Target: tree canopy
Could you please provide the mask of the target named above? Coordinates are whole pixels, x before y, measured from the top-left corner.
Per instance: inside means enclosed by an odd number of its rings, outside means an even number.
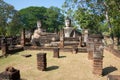
[[[2,0],[0,0],[0,34],[3,35],[7,35],[6,32],[8,28],[7,28],[9,25],[10,20],[11,21],[13,17],[16,12],[16,11],[12,5],[8,4]]]
[[[111,36],[111,37],[115,36],[119,38],[118,39],[120,38],[120,26],[119,22],[120,14],[120,1],[118,0],[65,0],[64,4],[63,5],[64,13],[65,11],[66,15],[71,15],[77,23],[78,24],[80,25],[82,29],[87,28],[93,33],[97,33],[102,32],[100,33],[108,32]]]
[[[24,28],[28,30],[32,30],[32,29],[36,28],[37,25],[36,24],[37,20],[41,20],[42,22],[42,27],[44,30],[45,28],[47,32],[52,32],[59,31],[64,24],[64,16],[61,12],[61,9],[56,7],[53,7],[53,6],[49,8],[43,7],[39,7],[33,6],[26,8],[22,9],[18,11],[13,8],[15,7],[7,3],[2,0],[0,0],[0,35],[4,35],[7,36],[20,34],[21,29]]]
[[[36,26],[36,24],[37,20],[41,20],[42,22],[42,28],[47,30],[48,32],[52,32],[56,29],[57,30],[59,30],[59,27],[64,25],[63,24],[64,17],[59,8],[55,7],[46,8],[44,7],[27,7],[29,8],[21,9],[22,10],[18,11],[19,15],[20,13],[21,19],[22,24],[23,22],[24,28],[29,29],[35,28]]]

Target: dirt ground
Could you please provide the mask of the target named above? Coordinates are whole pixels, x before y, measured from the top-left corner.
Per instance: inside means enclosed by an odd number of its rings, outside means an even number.
[[[15,68],[20,70],[21,78],[23,80],[107,80],[107,75],[110,74],[115,75],[119,75],[120,73],[120,66],[119,61],[120,63],[120,58],[118,58],[112,54],[107,51],[104,51],[103,68],[104,76],[97,76],[92,74],[92,60],[88,60],[88,55],[89,54],[85,53],[72,54],[72,52],[60,52],[60,58],[53,58],[53,53],[50,51],[45,51],[27,50],[25,51],[24,51],[17,53],[13,55],[11,55],[6,58],[0,58],[0,72],[4,71],[6,67],[11,66],[15,67]],[[44,52],[47,53],[47,71],[39,71],[37,68],[36,54],[40,52]],[[26,58],[22,56],[20,56],[24,54],[31,54],[32,56],[28,58]]]

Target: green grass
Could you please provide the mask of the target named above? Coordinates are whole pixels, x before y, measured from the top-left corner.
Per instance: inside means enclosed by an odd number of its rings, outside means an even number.
[[[21,78],[24,80],[106,80],[107,78],[106,76],[102,77],[96,76],[92,74],[92,61],[87,59],[87,53],[83,53],[73,54],[70,52],[60,52],[60,54],[61,58],[53,58],[53,54],[52,51],[45,51],[31,50],[27,50],[25,51],[19,52],[13,55],[10,55],[6,58],[0,58],[0,72],[4,71],[6,67],[11,66],[15,67],[15,68],[20,70]],[[36,54],[40,52],[44,52],[47,53],[47,71],[39,71],[37,68]],[[119,74],[120,72],[120,65],[115,63],[119,63],[120,59],[117,58],[111,54],[109,54],[106,52],[104,52],[108,54],[105,54],[104,63],[104,67],[108,67],[110,65],[114,65],[119,69],[111,74]],[[26,58],[22,56],[20,56],[24,54],[31,54],[32,56],[28,58]]]

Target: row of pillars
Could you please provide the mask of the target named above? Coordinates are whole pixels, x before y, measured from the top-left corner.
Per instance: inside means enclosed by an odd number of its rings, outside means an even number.
[[[7,41],[6,37],[3,37],[1,40],[1,45],[2,55],[5,56],[8,52],[8,48]],[[23,29],[21,33],[21,42],[20,42],[22,46],[25,46],[25,29]]]
[[[89,60],[93,60],[93,72],[92,70],[93,74],[98,75],[102,75],[103,61],[103,46],[102,39],[103,37],[102,36],[98,34],[99,35],[93,35],[89,36],[87,45],[88,57]]]
[[[46,53],[38,53],[37,56],[37,66],[38,70],[43,71],[45,71],[47,67],[47,62]],[[53,57],[55,58],[59,58],[60,57],[59,52],[59,48],[54,48],[53,51]],[[73,49],[73,53],[76,54],[77,52],[76,53],[76,49],[77,48]]]

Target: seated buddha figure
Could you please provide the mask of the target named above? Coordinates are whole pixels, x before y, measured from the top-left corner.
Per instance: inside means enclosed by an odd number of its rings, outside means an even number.
[[[74,37],[70,34],[73,32],[74,28],[72,27],[71,26],[71,20],[67,17],[65,20],[65,22],[64,33],[64,37]]]
[[[33,46],[41,45],[40,44],[40,38],[43,33],[42,29],[41,28],[41,21],[37,21],[37,29],[35,29],[33,34],[31,38],[31,42]]]

